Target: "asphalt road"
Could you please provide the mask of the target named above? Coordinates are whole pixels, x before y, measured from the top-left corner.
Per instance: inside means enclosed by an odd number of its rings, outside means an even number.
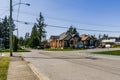
[[[89,49],[91,50],[74,51],[67,51],[61,52],[63,51],[54,52],[46,51],[34,50],[31,52],[24,54],[23,55],[27,61],[28,61],[35,66],[40,74],[42,74],[41,78],[42,77],[46,77],[42,79],[45,80],[120,80],[120,57],[110,56],[103,56],[90,54],[90,52],[98,51],[113,50],[111,49]]]

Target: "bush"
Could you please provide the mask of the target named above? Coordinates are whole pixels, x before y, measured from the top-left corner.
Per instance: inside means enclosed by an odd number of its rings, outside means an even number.
[[[13,39],[13,51],[16,52],[17,52],[18,48],[18,39],[14,34]]]
[[[115,44],[111,47],[116,48],[120,48],[120,43],[119,45]]]

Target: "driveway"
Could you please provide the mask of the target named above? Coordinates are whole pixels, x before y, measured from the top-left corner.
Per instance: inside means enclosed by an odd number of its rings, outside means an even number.
[[[102,51],[109,50],[107,49],[91,49],[91,50],[73,51],[63,51],[65,52],[59,51],[56,52],[50,51],[32,50],[32,52],[27,53],[23,54],[23,55],[27,61],[31,63],[31,64],[35,66],[38,71],[42,76],[40,77],[46,77],[42,79],[45,80],[120,80],[120,60],[119,56],[118,58],[111,56],[103,56],[90,54],[90,52],[98,51]],[[108,49],[110,50],[112,50],[112,49]],[[102,58],[103,57],[105,58]]]

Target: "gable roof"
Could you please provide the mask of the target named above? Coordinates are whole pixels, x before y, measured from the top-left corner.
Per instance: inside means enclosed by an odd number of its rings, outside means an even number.
[[[68,40],[71,38],[70,34],[69,34],[65,32],[64,31],[61,35],[60,33],[59,40],[65,40],[63,39]]]
[[[94,37],[89,35],[83,34],[81,35],[80,36],[82,41],[93,39],[97,39]]]
[[[59,39],[59,36],[53,36],[53,35],[49,38],[52,39]]]
[[[70,40],[71,38],[76,36],[76,34],[70,34],[66,32],[64,32],[58,36],[53,36],[53,34],[50,38],[50,39],[54,39],[65,40]],[[78,35],[78,34],[77,33],[77,35]]]
[[[82,41],[87,40],[88,36],[89,35],[83,34],[81,35],[80,36]]]

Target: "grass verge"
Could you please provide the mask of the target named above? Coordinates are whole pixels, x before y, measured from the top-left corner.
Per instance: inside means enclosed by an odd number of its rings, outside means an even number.
[[[83,48],[79,49],[70,48],[60,49],[54,49],[46,48],[42,50],[49,51],[70,51],[81,50],[85,50]]]
[[[0,80],[6,80],[7,79],[7,75],[9,64],[9,57],[0,57]]]
[[[120,56],[120,50],[116,50],[114,51],[110,51],[98,52],[93,52],[93,54],[100,54],[111,55],[115,55]]]
[[[16,51],[18,52],[31,52],[29,50],[21,49],[19,50]],[[0,52],[9,52],[9,49],[3,49],[5,50],[0,50]]]

